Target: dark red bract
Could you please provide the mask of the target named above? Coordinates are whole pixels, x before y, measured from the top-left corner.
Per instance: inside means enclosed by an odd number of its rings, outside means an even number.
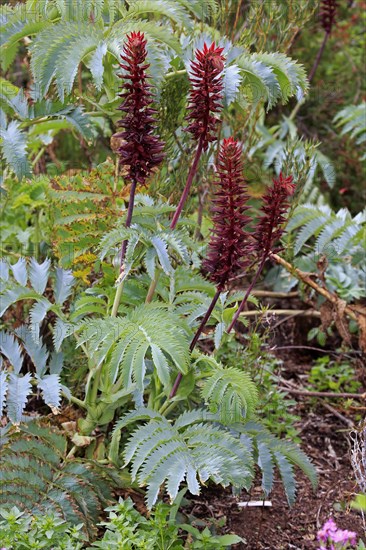
[[[124,119],[118,122],[118,125],[125,129],[116,135],[124,140],[118,151],[121,165],[129,167],[127,178],[143,185],[151,172],[164,158],[163,150],[164,144],[153,134],[156,129],[156,123],[154,117],[156,112],[151,106],[153,99],[147,79],[146,69],[150,66],[146,62],[146,40],[143,33],[133,31],[128,37],[121,56],[123,62],[119,65],[127,72],[119,76],[126,80],[124,93],[119,95],[125,99],[119,109],[127,114]]]
[[[337,11],[337,4],[336,0],[322,0],[320,6],[320,14],[321,24],[324,30],[328,34],[330,34],[332,30],[334,24]]]
[[[288,200],[289,196],[293,195],[295,191],[295,187],[292,176],[284,177],[281,172],[278,178],[273,180],[273,186],[269,188],[263,197],[263,204],[261,208],[262,214],[253,236],[254,240],[254,249],[260,258],[267,255],[271,252],[275,252],[274,247],[275,243],[281,238],[284,230],[283,225],[286,220],[286,215],[290,206]]]
[[[190,80],[192,88],[190,92],[188,108],[190,112],[187,118],[191,121],[190,125],[185,129],[191,132],[197,140],[202,140],[203,144],[203,149],[206,150],[209,143],[216,140],[216,130],[219,119],[216,115],[220,112],[222,107],[223,77],[222,73],[224,66],[225,57],[222,55],[223,49],[218,47],[213,42],[209,48],[205,43],[201,52],[199,49],[195,53],[195,59],[191,64],[191,73]]]
[[[216,185],[217,189],[213,201],[213,227],[211,240],[209,244],[207,257],[203,263],[203,267],[212,282],[216,284],[219,290],[223,289],[231,277],[246,268],[250,260],[248,237],[245,227],[251,219],[244,213],[249,208],[246,204],[248,198],[245,188],[243,174],[243,164],[241,158],[241,146],[232,138],[224,140],[219,153],[217,171],[219,176]]]

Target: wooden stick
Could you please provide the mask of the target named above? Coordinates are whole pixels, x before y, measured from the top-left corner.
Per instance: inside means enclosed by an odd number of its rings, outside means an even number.
[[[339,392],[339,393],[316,391],[311,391],[298,389],[294,389],[286,387],[279,386],[278,389],[295,395],[299,395],[307,397],[311,397],[344,398],[353,398],[362,400],[366,400],[366,392],[361,394],[357,393]]]
[[[319,294],[325,297],[329,301],[334,304],[338,303],[340,299],[335,295],[330,292],[325,288],[320,286],[310,277],[308,273],[304,272],[297,268],[292,265],[281,257],[276,254],[271,254],[271,258],[273,259],[295,277],[303,282],[307,285],[314,289]],[[351,306],[345,305],[344,311],[347,315],[357,322],[358,318],[354,311],[349,307]]]
[[[304,316],[315,317],[319,317],[321,316],[320,312],[311,309],[307,310],[282,309],[281,309],[268,309],[270,310],[263,311],[253,310],[241,312],[239,316],[254,316],[270,314],[277,315]]]

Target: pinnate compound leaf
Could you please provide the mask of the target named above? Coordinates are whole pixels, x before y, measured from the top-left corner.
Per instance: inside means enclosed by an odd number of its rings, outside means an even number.
[[[61,268],[56,268],[55,298],[56,304],[62,305],[67,299],[70,296],[75,280],[72,274],[71,270],[65,270]]]
[[[27,373],[23,376],[19,376],[14,373],[9,373],[9,377],[7,399],[7,415],[12,423],[19,424],[22,419],[24,409],[26,405],[28,396],[31,390],[31,382],[32,377],[30,373]]]

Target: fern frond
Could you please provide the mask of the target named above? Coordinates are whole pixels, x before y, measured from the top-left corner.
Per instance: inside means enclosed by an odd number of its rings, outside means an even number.
[[[12,433],[7,443],[0,450],[0,477],[2,481],[0,500],[1,507],[9,510],[15,503],[21,509],[33,513],[44,514],[50,507],[55,510],[67,521],[74,525],[83,522],[85,533],[91,537],[95,536],[97,522],[104,507],[111,501],[111,479],[106,468],[102,469],[90,461],[68,460],[64,458],[67,446],[66,437],[48,428],[40,426],[33,422],[20,427],[18,432]]]
[[[323,206],[319,207],[309,204],[303,204],[296,208],[287,226],[287,232],[297,230],[297,234],[294,248],[295,254],[299,253],[310,239],[315,239],[315,249],[318,254],[323,253],[327,249],[335,251],[337,254],[341,254],[348,248],[358,246],[362,246],[363,235],[362,230],[366,223],[366,216],[363,212],[353,218],[347,209],[342,209],[337,212],[333,212],[329,206]]]
[[[36,342],[30,328],[24,325],[15,330],[15,335],[5,331],[0,331],[0,352],[7,360],[7,364],[1,367],[0,374],[0,405],[2,409],[6,406],[6,413],[11,423],[17,424],[24,419],[23,414],[29,396],[31,392],[32,385],[36,385],[41,391],[45,403],[53,409],[58,409],[61,401],[61,393],[67,394],[68,390],[60,382],[60,374],[63,364],[62,354],[53,353],[49,362],[49,353],[41,339]],[[25,359],[22,354],[22,348],[30,358],[26,359],[26,365],[31,360],[35,367],[36,374],[34,379],[29,371],[23,377],[20,373]],[[0,364],[2,363],[0,356]]]
[[[249,417],[253,414],[255,406],[258,400],[258,395],[256,387],[248,374],[236,368],[232,367],[227,368],[218,367],[204,382],[201,392],[202,397],[208,405],[209,410],[214,413],[219,413],[221,423],[225,425],[240,422]]]
[[[179,425],[179,417],[176,424],[171,424],[164,416],[154,413],[151,420],[147,423],[137,428],[131,435],[124,452],[125,464],[131,463],[133,479],[136,478],[141,486],[147,486],[147,504],[150,509],[156,502],[161,486],[165,485],[171,500],[175,500],[181,483],[185,481],[191,494],[199,494],[200,488],[199,482],[204,483],[210,479],[225,486],[229,484],[242,487],[248,487],[253,476],[253,469],[252,458],[248,452],[248,448],[227,431],[216,426],[200,423]],[[131,422],[134,415],[128,414],[126,420],[122,419],[117,425],[113,435],[114,440],[118,439],[120,431],[124,424]],[[136,419],[145,413],[141,409],[134,414]]]
[[[159,378],[164,385],[169,385],[171,365],[175,365],[179,372],[187,373],[189,362],[188,338],[183,327],[183,323],[179,317],[154,304],[148,304],[137,308],[123,318],[89,321],[82,329],[80,343],[85,343],[93,354],[98,365],[107,359],[107,369],[106,378],[109,384],[114,384],[119,377],[124,388],[130,388],[133,379],[141,391],[144,386],[144,380],[146,373],[146,359],[150,353]]]
[[[133,19],[139,19],[141,15],[149,13],[152,16],[160,19],[163,17],[169,18],[177,24],[177,25],[184,26],[189,30],[192,26],[192,22],[183,6],[178,2],[170,0],[135,0],[129,7],[129,8],[125,15],[124,20]]]
[[[351,139],[355,140],[356,145],[360,145],[366,141],[366,103],[364,102],[358,105],[350,105],[341,110],[334,118],[334,122],[336,122],[338,127],[342,127],[341,135],[350,134]],[[366,160],[366,152],[361,156],[361,160]]]
[[[55,300],[56,304],[63,305],[72,292],[72,288],[75,283],[75,280],[70,270],[65,270],[61,268],[56,268],[55,293]]]
[[[20,180],[24,177],[31,177],[31,168],[27,158],[26,146],[27,147],[26,135],[20,128],[20,124],[14,120],[10,122],[6,128],[0,128],[0,143],[3,157],[14,172],[18,179]]]
[[[31,258],[30,263],[29,276],[31,285],[39,294],[43,294],[47,284],[50,269],[51,261],[47,258],[41,265],[33,258]]]
[[[272,491],[274,480],[274,468],[278,467],[289,505],[293,505],[296,495],[296,481],[293,467],[295,466],[301,469],[310,480],[315,489],[317,482],[317,476],[315,468],[309,459],[299,447],[290,442],[278,439],[269,432],[260,424],[254,422],[250,422],[244,425],[235,424],[235,428],[246,437],[251,438],[256,455],[257,463],[261,470],[262,474],[262,488],[267,495]]]
[[[8,332],[4,331],[0,331],[0,350],[3,355],[7,358],[12,366],[15,373],[19,374],[22,366],[23,360],[21,349],[18,343],[12,334]]]
[[[119,62],[120,60],[121,46],[120,40],[121,34],[125,35],[134,32],[142,32],[149,43],[149,52],[148,61],[151,62],[151,54],[158,57],[161,50],[162,44],[172,50],[177,54],[181,54],[181,45],[167,26],[160,25],[156,22],[150,21],[134,21],[118,20],[111,28],[106,39],[108,50]]]
[[[19,258],[19,260],[14,264],[10,266],[13,273],[15,279],[18,283],[24,287],[26,286],[28,277],[27,267],[26,260],[23,258]]]
[[[243,78],[240,88],[245,92],[249,93],[251,101],[255,103],[262,101],[267,103],[267,108],[270,109],[279,101],[286,103],[294,94],[299,99],[306,93],[308,85],[305,72],[303,68],[300,64],[283,54],[276,52],[274,53],[244,53],[237,59],[237,63],[241,71]]]
[[[97,48],[103,39],[103,35],[100,29],[87,23],[78,22],[62,21],[44,30],[38,34],[31,48],[31,69],[35,79],[40,89],[40,93],[45,96],[53,79],[55,79],[59,97],[63,102],[65,93],[70,95],[79,64],[87,54],[91,52]]]
[[[28,396],[31,390],[31,374],[27,373],[23,376],[16,375],[15,373],[9,373],[7,395],[7,415],[10,421],[15,424],[19,424],[22,420],[23,416],[23,412],[26,405]]]

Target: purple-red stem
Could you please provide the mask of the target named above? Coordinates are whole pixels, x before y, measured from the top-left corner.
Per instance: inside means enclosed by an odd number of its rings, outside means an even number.
[[[256,283],[263,269],[265,263],[268,257],[268,254],[264,254],[264,255],[259,266],[257,271],[250,285],[247,290],[245,295],[228,328],[226,333],[230,333],[236,322],[246,303],[248,298]]]
[[[172,220],[170,227],[172,230],[175,229],[185,203],[189,194],[190,190],[194,177],[197,173],[198,165],[203,149],[203,139],[201,138],[198,144],[193,162],[188,175],[186,184],[182,194],[178,205],[175,213]]]
[[[320,47],[313,65],[308,77],[308,81],[311,82],[319,65],[322,56],[329,36],[329,33],[326,32],[322,43]]]
[[[218,289],[215,294],[207,311],[200,324],[190,345],[190,351],[192,352],[201,334],[204,329],[209,318],[216,304],[221,292],[222,291]],[[169,399],[173,398],[176,394],[183,376],[182,373],[178,373],[169,396]]]

